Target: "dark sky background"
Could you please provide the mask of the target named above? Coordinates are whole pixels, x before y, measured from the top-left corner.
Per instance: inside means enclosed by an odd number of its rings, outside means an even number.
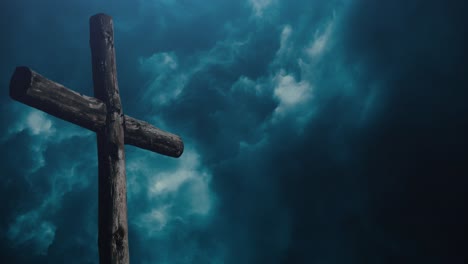
[[[9,80],[16,66],[26,65],[43,75],[83,94],[92,95],[92,83],[88,18],[102,11],[114,17],[119,87],[125,113],[182,136],[187,147],[181,158],[174,159],[130,146],[126,146],[130,253],[132,263],[309,263],[320,264],[353,263],[466,263],[466,195],[468,176],[468,77],[467,64],[468,8],[466,1],[284,0],[165,0],[105,1],[15,0],[0,3],[0,146],[2,150],[0,189],[0,263],[97,263],[97,167],[95,134],[14,101],[8,97]]]

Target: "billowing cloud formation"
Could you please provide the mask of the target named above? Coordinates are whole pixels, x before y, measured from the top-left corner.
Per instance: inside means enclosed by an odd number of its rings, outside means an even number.
[[[265,9],[267,9],[273,2],[273,0],[250,0],[248,1],[251,6],[253,10],[255,15],[259,17],[262,17]]]
[[[12,101],[7,95],[8,80],[14,66],[26,64],[48,77],[82,93],[92,94],[87,18],[94,13],[107,12],[114,16],[119,84],[125,112],[181,135],[186,143],[186,151],[180,159],[172,159],[132,147],[126,147],[131,263],[461,263],[465,257],[463,248],[464,200],[467,152],[466,91],[466,5],[456,2],[425,1],[405,2],[260,0],[230,1],[136,1],[130,5],[125,1],[117,1],[111,6],[91,1],[59,3],[52,1],[25,1],[2,3],[1,32],[5,39],[1,44],[0,85],[6,89],[1,98],[1,127],[0,144],[4,151],[0,189],[2,197],[0,224],[0,258],[12,263],[97,263],[97,193],[95,139],[92,133]]]

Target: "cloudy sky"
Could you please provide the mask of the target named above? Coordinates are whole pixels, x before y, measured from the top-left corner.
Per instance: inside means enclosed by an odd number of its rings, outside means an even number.
[[[16,66],[26,65],[48,78],[86,95],[93,95],[89,42],[89,17],[103,11],[114,18],[119,87],[125,113],[182,136],[186,147],[182,158],[174,159],[130,146],[126,147],[130,255],[132,263],[315,263],[319,264],[360,263],[463,263],[465,238],[468,145],[467,8],[465,1],[283,0],[172,0],[98,1],[19,0],[0,2],[0,121],[0,145],[2,149],[0,188],[0,258],[2,263],[97,263],[97,173],[95,134],[11,100],[8,95],[9,80]]]

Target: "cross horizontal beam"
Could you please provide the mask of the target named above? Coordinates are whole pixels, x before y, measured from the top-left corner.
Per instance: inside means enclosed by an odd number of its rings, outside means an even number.
[[[54,116],[73,123],[93,131],[98,132],[105,128],[106,121],[106,115],[107,111],[106,106],[101,100],[80,94],[60,84],[46,78],[27,67],[17,67],[10,81],[10,96],[14,99],[32,107],[39,109]],[[182,154],[184,147],[182,139],[178,136],[155,127],[148,123],[125,115],[124,118],[124,139],[125,143],[165,155],[173,157],[178,157]]]

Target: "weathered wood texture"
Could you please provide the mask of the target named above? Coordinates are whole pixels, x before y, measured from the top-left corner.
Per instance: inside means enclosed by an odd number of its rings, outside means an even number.
[[[101,131],[105,128],[106,121],[107,106],[101,100],[80,94],[44,77],[38,73],[26,67],[17,67],[11,78],[10,85],[10,96],[16,100],[60,118],[96,132]],[[184,147],[182,139],[178,136],[155,127],[148,123],[125,115],[124,117],[125,143],[165,155],[173,157],[178,157],[182,154]]]
[[[98,217],[99,225],[98,239],[100,264],[128,264],[129,260],[126,181],[124,144],[124,119],[117,81],[112,17],[102,14],[90,17],[90,44],[92,57],[93,80],[95,97],[103,101],[106,105],[107,110],[105,130],[97,132],[99,183],[99,199],[98,203],[99,209]]]
[[[45,112],[93,131],[97,131],[103,128],[105,124],[106,112],[106,105],[100,100],[80,94],[46,78],[26,67],[17,67],[11,78],[10,85],[10,96],[14,99],[30,106],[41,110]]]
[[[153,126],[146,122],[139,120],[133,118],[125,115],[125,143],[145,149],[157,152],[168,156],[177,157],[181,156],[184,149],[184,145],[182,139],[178,136],[168,132],[159,129]]]
[[[182,154],[184,146],[181,138],[175,135],[161,130],[145,122],[124,115],[120,99],[117,81],[112,17],[104,14],[99,14],[90,18],[90,44],[92,55],[93,83],[95,98],[82,95],[46,78],[26,67],[17,67],[11,79],[10,86],[10,96],[16,100],[60,118],[96,132],[97,136],[99,183],[98,241],[100,264],[128,264],[129,262],[125,157],[124,147],[125,143],[170,156],[178,157]]]

